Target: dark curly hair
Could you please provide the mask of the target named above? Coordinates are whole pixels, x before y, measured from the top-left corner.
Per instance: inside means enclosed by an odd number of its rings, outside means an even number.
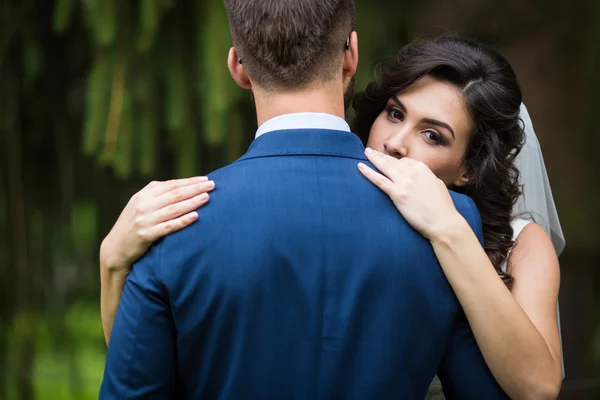
[[[507,285],[512,284],[512,277],[501,270],[513,245],[511,221],[512,210],[520,192],[517,169],[513,163],[524,142],[524,133],[519,116],[522,94],[514,71],[506,59],[498,53],[481,45],[456,37],[445,36],[434,40],[417,40],[402,49],[394,62],[380,67],[377,79],[368,85],[364,92],[357,94],[353,102],[353,108],[357,111],[353,129],[366,144],[371,127],[391,96],[407,88],[426,75],[452,84],[460,90],[474,127],[463,161],[469,174],[469,182],[463,186],[450,188],[472,198],[480,211],[484,236],[484,249],[495,268]]]

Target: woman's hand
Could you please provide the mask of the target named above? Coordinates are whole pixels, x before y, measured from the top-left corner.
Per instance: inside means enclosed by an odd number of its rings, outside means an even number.
[[[464,220],[456,209],[446,186],[424,163],[408,158],[397,159],[371,149],[367,148],[365,152],[366,156],[381,173],[377,172],[363,163],[359,163],[358,167],[361,173],[390,197],[399,211],[407,221],[411,225],[425,237],[430,240],[451,230],[458,224],[464,224]]]
[[[100,262],[102,267],[121,272],[128,273],[133,263],[146,252],[154,241],[166,235],[184,228],[197,220],[198,216],[196,209],[204,205],[209,199],[208,192],[214,189],[214,182],[208,181],[208,177],[196,177],[184,179],[173,180],[162,182],[156,181],[152,182],[134,195],[123,210],[115,224],[100,246]]]

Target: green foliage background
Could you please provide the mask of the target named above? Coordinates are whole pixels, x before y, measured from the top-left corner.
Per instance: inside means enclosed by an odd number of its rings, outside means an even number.
[[[99,313],[98,246],[130,196],[151,180],[204,174],[240,157],[252,139],[256,126],[251,98],[230,79],[225,62],[231,44],[222,0],[54,0],[6,0],[0,12],[0,227],[0,357],[0,399],[96,399],[103,372],[105,351]],[[509,20],[522,13],[518,7],[540,11],[541,15],[524,13],[528,21],[565,20],[557,26],[563,36],[547,36],[546,42],[568,49],[584,60],[590,86],[599,88],[597,73],[598,2],[589,0],[583,14],[593,16],[588,38],[575,46],[566,39],[571,31],[565,1],[541,2],[527,6],[494,5],[490,1],[461,0],[462,13],[480,18],[466,21],[447,12],[448,24],[442,29],[465,33],[505,49],[528,32],[513,37],[480,21]],[[359,90],[372,78],[376,63],[394,55],[400,47],[419,33],[437,31],[423,27],[442,1],[417,2],[405,0],[356,1],[361,60],[356,82]],[[575,357],[583,372],[597,367],[600,356],[600,341],[591,339],[600,322],[593,314],[599,275],[591,267],[598,264],[598,240],[589,233],[600,215],[591,206],[598,192],[595,188],[581,192],[586,204],[568,198],[566,184],[559,183],[557,197],[561,215],[569,215],[565,228],[572,251],[566,263],[591,266],[585,272],[593,284],[590,289],[584,349],[597,356]],[[583,154],[584,165],[577,170],[591,179],[597,178],[596,151]],[[588,128],[597,122],[594,111],[585,109],[582,128]],[[598,104],[595,90],[580,99],[585,104]],[[559,146],[550,147],[550,175]],[[531,96],[533,104],[542,104],[543,92]],[[567,81],[562,75],[548,78],[552,82]],[[586,137],[598,147],[598,136]],[[561,178],[561,169],[554,167],[555,176]],[[546,137],[558,137],[559,131],[552,131]]]

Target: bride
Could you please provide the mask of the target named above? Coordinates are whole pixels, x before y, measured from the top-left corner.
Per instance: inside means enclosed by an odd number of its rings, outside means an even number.
[[[474,233],[469,230],[457,228],[463,225],[448,194],[447,186],[435,173],[435,159],[422,160],[417,152],[407,151],[389,123],[403,121],[402,110],[391,109],[378,110],[366,124],[367,156],[380,173],[363,164],[357,165],[362,174],[391,197],[399,211],[411,225],[430,241],[445,274],[464,310],[486,362],[502,389],[512,398],[557,398],[562,381],[562,356],[557,310],[557,302],[560,279],[558,257],[565,244],[550,189],[541,151],[526,109],[522,104],[520,114],[526,136],[524,147],[515,160],[520,176],[521,194],[513,208],[512,237],[500,238],[501,243],[514,242],[508,253],[495,252],[496,260],[491,260]],[[134,195],[103,242],[100,252],[101,292],[101,312],[105,337],[108,344],[119,301],[127,276],[134,262],[159,238],[194,223],[198,218],[197,209],[209,200],[209,193],[216,185],[204,177],[163,182],[153,182]],[[414,96],[415,92],[427,95],[416,83],[393,96],[389,100]],[[436,107],[431,96],[414,114],[425,113]],[[431,142],[439,140],[438,134],[430,129],[418,134]],[[453,39],[478,53],[487,50],[459,39]],[[429,392],[430,396],[443,396],[435,380]],[[385,76],[368,86],[385,85]],[[446,106],[438,97],[437,108]],[[454,47],[450,44],[446,50],[452,52]]]

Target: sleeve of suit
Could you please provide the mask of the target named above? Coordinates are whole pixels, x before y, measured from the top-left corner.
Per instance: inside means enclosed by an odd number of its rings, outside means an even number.
[[[500,387],[487,367],[464,312],[460,310],[455,320],[452,333],[438,373],[447,400],[459,399],[463,400],[476,399],[509,399]],[[480,216],[473,202],[469,199],[467,204],[460,210],[467,220],[477,236],[481,243],[483,243],[483,236]]]
[[[136,263],[126,282],[110,339],[103,382],[100,391],[99,399],[163,399],[175,397],[176,362],[176,338],[174,326],[165,290],[159,279],[160,273],[160,244],[157,244],[141,259]]]

